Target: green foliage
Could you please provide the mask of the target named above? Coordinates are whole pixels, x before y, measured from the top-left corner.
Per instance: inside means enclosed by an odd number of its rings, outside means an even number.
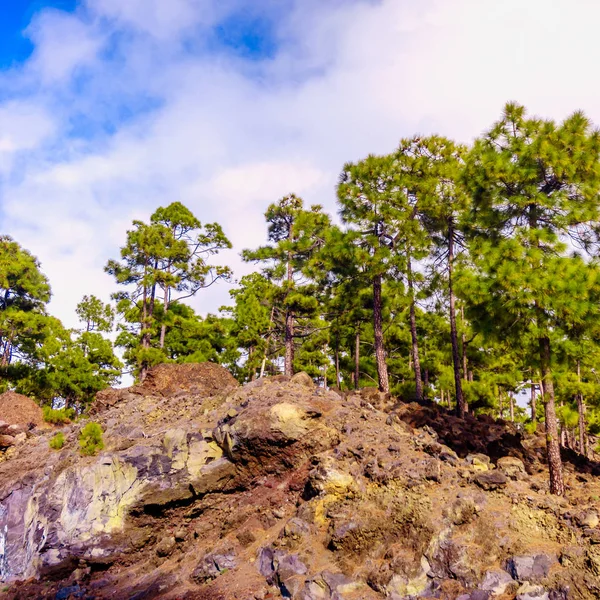
[[[45,422],[56,425],[62,425],[71,421],[75,418],[76,414],[75,410],[71,408],[54,409],[50,406],[45,405],[42,410],[43,412],[43,418]]]
[[[17,391],[37,398],[46,403],[51,403],[59,397],[69,405],[77,405],[82,409],[91,401],[97,392],[116,382],[120,376],[121,364],[114,353],[112,343],[100,334],[93,332],[84,332],[78,335],[71,331],[65,329],[57,318],[47,317],[43,339],[31,354],[29,364],[22,370],[16,383]]]
[[[103,431],[100,425],[95,422],[88,422],[82,429],[79,437],[80,451],[82,455],[91,456],[95,455],[104,448],[103,437]]]
[[[53,436],[49,442],[50,449],[59,450],[64,446],[65,440],[64,435],[62,432],[58,432]]]
[[[94,295],[88,296],[86,294],[76,308],[76,313],[85,326],[84,332],[89,332],[96,331],[109,333],[113,330],[115,315],[115,309],[108,304],[105,304]]]
[[[117,283],[126,286],[128,291],[115,294],[118,313],[125,318],[127,324],[120,329],[127,334],[119,337],[118,344],[124,342],[127,348],[126,359],[129,365],[143,378],[149,366],[166,359],[164,349],[166,334],[172,322],[171,308],[182,300],[196,294],[200,289],[209,287],[220,280],[230,280],[231,272],[228,267],[211,264],[209,259],[223,249],[231,248],[231,244],[217,223],[202,224],[183,204],[176,202],[164,208],[158,208],[147,223],[137,220],[133,222],[133,229],[128,231],[126,244],[121,250],[121,260],[109,260],[105,268],[106,272],[114,276]],[[157,310],[159,294],[162,296],[162,318]],[[136,335],[139,341],[134,352],[133,339]]]
[[[530,422],[532,421],[525,423],[525,429],[526,433],[531,434],[529,435],[534,434],[537,430],[537,422]]]
[[[276,354],[283,348],[285,352],[285,372],[290,375],[293,371],[295,350],[300,340],[304,342],[320,331],[319,312],[321,305],[320,290],[315,281],[311,262],[325,243],[327,232],[330,226],[330,217],[324,213],[321,206],[315,205],[306,210],[301,198],[291,194],[270,205],[264,215],[268,224],[268,239],[270,243],[255,250],[244,250],[242,256],[244,260],[263,264],[262,280],[246,281],[253,286],[267,288],[270,313],[267,337],[272,341],[270,351]],[[265,314],[263,309],[262,315],[263,325]],[[252,346],[253,354],[258,349]],[[247,296],[244,301],[248,303]]]
[[[47,278],[41,273],[39,261],[8,236],[0,236],[0,369],[4,371],[4,377],[11,374],[6,370],[14,361],[26,361],[44,336],[45,318],[45,305],[50,299],[51,291]]]

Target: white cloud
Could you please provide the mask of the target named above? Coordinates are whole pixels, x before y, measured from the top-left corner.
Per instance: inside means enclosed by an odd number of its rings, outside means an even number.
[[[48,112],[34,102],[26,101],[12,101],[0,105],[0,172],[9,173],[17,153],[29,150],[34,150],[52,135],[55,131],[55,125],[52,118]]]
[[[38,77],[41,83],[45,85],[52,83],[62,83],[69,79],[79,68],[91,66],[103,44],[103,40],[96,30],[80,19],[78,14],[72,15],[53,10],[47,10],[35,18],[27,30],[27,34],[36,47],[28,65],[34,77]]]
[[[139,31],[144,32],[163,40],[169,40],[183,31],[198,25],[208,26],[216,22],[220,16],[226,13],[232,4],[232,0],[220,0],[216,2],[211,0],[147,0],[88,0],[88,6],[95,13],[104,18],[114,19]]]
[[[600,89],[593,78],[600,57],[595,28],[600,19],[600,5],[590,0],[506,0],[502,3],[477,0],[391,0],[355,2],[296,0],[290,10],[280,14],[276,33],[279,49],[273,57],[250,61],[224,53],[186,52],[184,42],[194,30],[200,37],[227,12],[246,5],[256,11],[257,3],[249,0],[127,0],[91,0],[73,16],[51,11],[38,16],[29,32],[37,47],[29,63],[2,78],[27,97],[0,104],[0,159],[2,228],[39,256],[54,286],[53,311],[69,322],[74,305],[85,292],[107,297],[113,286],[101,269],[108,258],[116,256],[132,218],[147,218],[156,207],[180,199],[204,222],[220,221],[236,248],[222,257],[242,273],[237,251],[264,242],[266,227],[262,216],[268,204],[291,191],[336,212],[334,186],[341,164],[373,152],[391,151],[402,136],[437,132],[468,141],[492,124],[509,98],[525,103],[533,112],[560,119],[580,107],[600,124]],[[201,293],[194,304],[200,311],[214,310],[228,299],[226,285]],[[99,128],[74,140],[69,133],[83,114]],[[103,55],[114,32],[121,32],[124,44]],[[85,86],[70,85],[83,68],[86,75]],[[262,10],[270,10],[279,3],[261,0]],[[136,112],[150,98],[152,107]]]

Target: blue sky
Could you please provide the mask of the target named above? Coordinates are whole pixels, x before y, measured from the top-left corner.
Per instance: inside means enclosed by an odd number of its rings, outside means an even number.
[[[66,11],[74,11],[78,0],[0,0],[0,69],[12,66],[27,59],[33,50],[33,45],[24,33],[33,16],[45,8],[54,8]]]
[[[241,249],[262,244],[266,235],[263,213],[268,204],[291,191],[335,214],[335,181],[344,162],[394,149],[401,137],[438,132],[468,143],[498,118],[506,100],[517,100],[539,115],[561,119],[579,108],[600,124],[600,90],[593,76],[600,61],[596,25],[600,20],[600,5],[594,0],[506,0],[497,3],[478,0],[143,0],[57,0],[46,1],[0,0],[0,232],[9,234],[38,257],[53,286],[52,311],[69,325],[74,324],[74,307],[84,294],[95,294],[107,300],[116,287],[102,269],[108,259],[116,257],[132,219],[146,219],[159,206],[179,199],[204,222],[220,221],[235,247],[220,257],[239,277],[249,268],[238,259]],[[229,287],[221,284],[194,298],[193,307],[204,314],[227,302]]]

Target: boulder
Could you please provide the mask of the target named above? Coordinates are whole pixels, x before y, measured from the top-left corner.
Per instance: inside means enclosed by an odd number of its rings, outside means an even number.
[[[290,380],[292,384],[299,385],[306,388],[310,390],[315,390],[315,384],[312,378],[305,372],[299,372],[292,376]]]
[[[595,510],[588,510],[576,516],[576,521],[580,527],[592,529],[596,529],[600,523],[600,520],[598,514]]]
[[[515,556],[510,559],[507,563],[507,569],[516,580],[524,582],[536,582],[548,577],[550,570],[558,561],[556,557],[551,555],[542,553],[543,554]]]
[[[483,472],[487,471],[492,467],[490,459],[488,456],[480,453],[470,454],[466,457],[466,461],[471,467],[475,471],[479,472]]]
[[[511,584],[515,583],[513,579],[506,571],[500,570],[487,571],[479,587],[483,591],[489,592],[493,595],[499,595],[504,594],[507,589]]]
[[[549,593],[541,586],[537,585],[533,585],[526,583],[520,587],[517,591],[516,600],[549,600]]]
[[[223,554],[211,553],[201,559],[192,574],[192,579],[198,583],[205,583],[214,579],[223,573],[229,570],[234,569],[237,565],[236,556],[232,553]]]
[[[502,473],[496,470],[489,472],[483,472],[477,475],[474,480],[477,485],[486,491],[490,491],[505,487],[508,482],[507,477]]]
[[[224,394],[238,387],[238,383],[227,369],[215,363],[207,362],[203,363],[191,363],[179,364],[167,363],[158,365],[150,369],[143,383],[135,388],[134,393],[140,393],[156,395],[167,397],[186,394],[208,397],[217,394]]]
[[[8,435],[0,435],[0,449],[3,449],[8,448],[14,445],[15,445],[16,441],[15,437]]]
[[[514,457],[508,456],[500,458],[497,462],[497,468],[510,478],[513,479],[520,479],[527,474],[526,473],[524,463],[519,459]]]
[[[168,557],[173,551],[176,547],[176,542],[175,537],[171,536],[166,536],[157,544],[156,549],[156,554],[160,557]]]

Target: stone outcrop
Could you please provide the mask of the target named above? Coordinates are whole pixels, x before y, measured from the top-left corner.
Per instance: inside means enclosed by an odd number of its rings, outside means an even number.
[[[554,498],[546,492],[547,472],[536,451],[538,440],[480,418],[458,422],[445,411],[413,404],[394,407],[391,397],[369,390],[345,395],[317,388],[306,374],[257,380],[241,388],[223,368],[213,365],[164,365],[151,372],[144,385],[100,393],[91,413],[104,430],[105,449],[94,457],[79,456],[77,438],[84,421],[62,427],[67,444],[57,452],[47,446],[55,430],[33,429],[0,467],[0,564],[1,598],[87,598],[244,599],[356,600],[432,598],[470,600],[561,599],[590,600],[600,596],[600,532],[597,514],[600,483],[589,470],[566,464],[567,499]]]

